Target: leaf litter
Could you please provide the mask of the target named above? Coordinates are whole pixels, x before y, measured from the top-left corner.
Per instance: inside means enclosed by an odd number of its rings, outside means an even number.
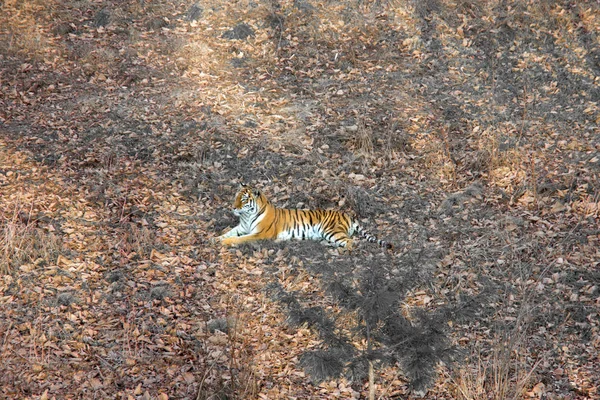
[[[122,398],[367,398],[369,361],[375,364],[375,386],[379,398],[416,397],[415,380],[426,378],[429,398],[594,398],[598,396],[599,231],[598,4],[594,2],[348,2],[286,1],[264,2],[28,2],[4,1],[0,18],[0,181],[1,243],[1,394],[7,398],[117,397]],[[342,254],[315,243],[257,243],[230,250],[211,244],[210,239],[236,222],[227,210],[240,181],[256,184],[279,206],[335,208],[353,212],[374,232],[397,245],[394,256],[362,244],[353,254]],[[416,332],[447,352],[437,358],[412,336],[404,353],[389,352],[396,333]]]

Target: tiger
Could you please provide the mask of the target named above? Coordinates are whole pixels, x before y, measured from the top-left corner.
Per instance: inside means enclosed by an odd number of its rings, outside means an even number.
[[[363,229],[354,218],[347,214],[336,210],[305,210],[276,208],[261,191],[242,183],[233,203],[233,213],[239,217],[239,224],[216,239],[226,246],[237,245],[247,242],[268,239],[283,241],[291,239],[327,241],[331,246],[352,250],[354,242],[352,235],[357,233],[368,241],[387,249],[394,248],[391,244],[374,236]]]

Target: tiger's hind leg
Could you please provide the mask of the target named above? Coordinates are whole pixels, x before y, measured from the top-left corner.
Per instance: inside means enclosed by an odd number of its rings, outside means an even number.
[[[348,239],[345,243],[345,246],[342,247],[344,247],[346,251],[352,251],[354,247],[354,240],[349,238]]]
[[[328,239],[328,244],[332,246],[344,249],[348,251],[351,251],[354,247],[354,240],[352,239],[346,234],[345,234],[340,233],[335,235]]]

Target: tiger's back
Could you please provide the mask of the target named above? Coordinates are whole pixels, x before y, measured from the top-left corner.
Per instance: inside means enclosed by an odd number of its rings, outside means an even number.
[[[243,184],[234,201],[234,213],[240,217],[240,223],[227,233],[219,237],[223,244],[230,245],[251,241],[264,239],[287,240],[291,239],[328,241],[335,246],[351,249],[353,245],[352,234],[358,233],[369,241],[389,249],[392,245],[368,233],[348,214],[334,210],[308,210],[282,209],[274,207],[260,191],[255,190]]]

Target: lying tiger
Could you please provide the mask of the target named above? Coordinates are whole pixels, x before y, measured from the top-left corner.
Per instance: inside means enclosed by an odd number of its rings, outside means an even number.
[[[368,233],[349,215],[336,210],[310,210],[280,209],[273,206],[263,193],[246,185],[242,184],[233,204],[233,213],[240,218],[239,224],[235,227],[217,238],[225,245],[234,245],[246,242],[267,239],[274,239],[278,241],[293,239],[327,241],[334,246],[351,250],[353,246],[352,235],[356,232],[367,240],[387,249],[391,249],[392,245]]]

